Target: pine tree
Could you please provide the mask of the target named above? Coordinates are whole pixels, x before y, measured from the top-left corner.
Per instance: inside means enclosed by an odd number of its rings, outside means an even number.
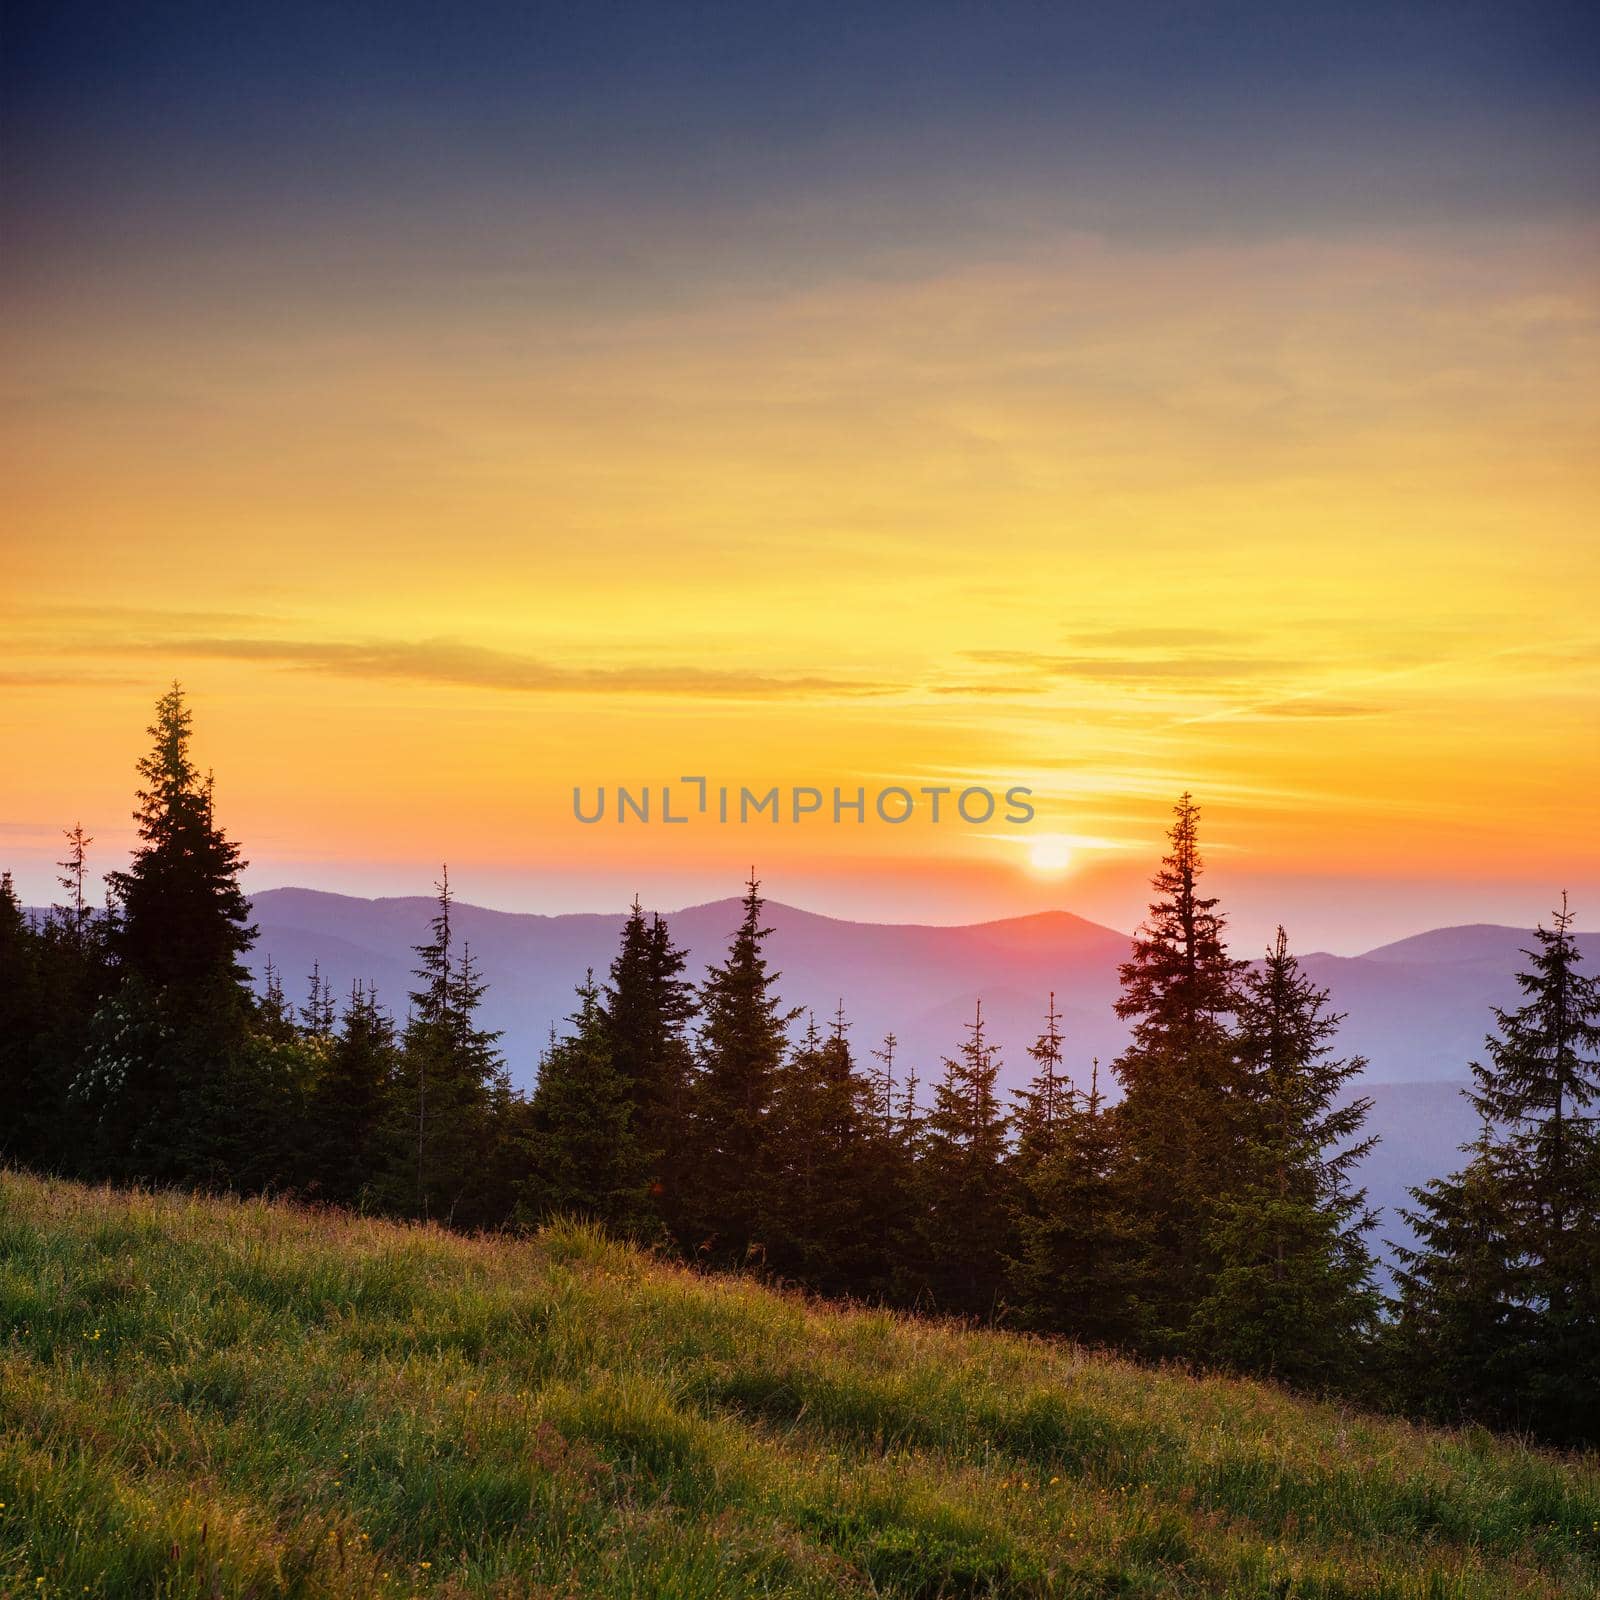
[[[1031,1159],[1019,1162],[1016,1185],[1015,1253],[1008,1266],[1022,1321],[1030,1327],[1101,1346],[1137,1341],[1139,1332],[1124,1199],[1120,1191],[1114,1118],[1108,1117],[1099,1087],[1099,1062],[1092,1062],[1089,1089],[1081,1094],[1068,1087],[1056,1096],[1047,1136],[1038,1128],[1028,1143]],[[1048,1056],[1041,1071],[1052,1071]]]
[[[871,1076],[873,1113],[885,1139],[892,1138],[895,1132],[896,1114],[894,1065],[899,1040],[891,1030],[884,1037],[880,1046],[872,1050],[871,1055],[880,1064]]]
[[[121,910],[118,956],[123,970],[143,980],[154,991],[174,991],[186,1007],[203,997],[211,1006],[225,1000],[233,1011],[247,1008],[242,960],[257,932],[249,923],[249,905],[238,879],[246,864],[214,820],[212,779],[201,779],[190,754],[192,715],[176,682],[157,703],[156,719],[149,729],[155,747],[137,765],[144,785],[137,794],[140,845],[127,871],[110,874]]]
[[[768,1121],[773,1093],[787,1048],[787,1027],[799,1011],[785,1011],[775,991],[778,974],[769,971],[762,945],[771,932],[761,925],[763,903],[753,869],[743,903],[744,913],[724,962],[710,969],[701,990],[698,1070],[693,1097],[694,1192],[690,1212],[698,1250],[713,1259],[734,1263],[759,1260],[762,1252],[761,1223],[766,1215],[774,1170]]]
[[[297,1037],[296,1024],[284,991],[279,970],[269,955],[264,964],[263,988],[257,1004],[256,1030],[274,1043],[288,1043]]]
[[[453,901],[446,867],[436,887],[437,906],[427,943],[415,947],[419,987],[411,992],[411,1012],[405,1029],[395,1108],[405,1127],[406,1206],[416,1215],[467,1227],[494,1224],[505,1219],[490,1191],[489,1175],[500,1171],[497,1107],[505,1102],[504,1067],[496,1048],[500,1034],[481,1028],[476,1019],[486,989],[467,946],[457,955],[452,919]]]
[[[771,1116],[776,1163],[766,1232],[771,1266],[829,1294],[863,1294],[883,1286],[889,1264],[882,1254],[883,1234],[869,1226],[879,1195],[880,1152],[872,1085],[855,1070],[841,1001],[831,1031],[822,1035],[812,1017],[799,1045],[790,1054],[778,1078]]]
[[[36,1046],[41,1017],[38,940],[23,911],[10,871],[0,875],[0,1162],[29,1163],[36,1155],[30,1127],[36,1090]]]
[[[1186,793],[1176,805],[1169,850],[1154,880],[1155,898],[1121,973],[1117,1015],[1133,1023],[1131,1043],[1114,1065],[1125,1095],[1114,1111],[1138,1266],[1139,1292],[1149,1345],[1156,1354],[1181,1350],[1190,1316],[1207,1293],[1218,1262],[1205,1245],[1241,1165],[1242,1079],[1230,1030],[1242,963],[1228,956],[1217,900],[1198,892],[1203,865],[1198,846],[1199,809]]]
[[[995,1314],[1004,1284],[1006,1259],[1011,1252],[1010,1225],[1011,1212],[1010,1176],[1005,1159],[1008,1122],[995,1093],[999,1062],[985,1032],[980,1000],[957,1056],[944,1059],[945,1072],[926,1123],[917,1183],[923,1200],[923,1250],[935,1305],[947,1310],[987,1316]]]
[[[1477,1142],[1462,1148],[1469,1159],[1460,1171],[1411,1190],[1417,1208],[1401,1210],[1417,1241],[1410,1245],[1394,1243],[1396,1296],[1385,1342],[1393,1398],[1410,1409],[1451,1424],[1472,1420],[1503,1426],[1525,1426],[1521,1405],[1526,1364],[1533,1351],[1534,1328],[1520,1295],[1513,1197],[1485,1119]]]
[[[98,1168],[109,1175],[228,1185],[246,1181],[236,1164],[242,1153],[260,1171],[269,1149],[275,1085],[258,1080],[250,1030],[254,1008],[241,959],[256,937],[239,877],[246,863],[214,818],[214,783],[199,774],[190,754],[192,717],[177,683],[158,701],[150,751],[139,763],[138,824],[140,843],[127,870],[107,876],[115,911],[106,930],[122,984],[91,1023],[83,1066],[72,1089],[99,1134]]]
[[[1415,1192],[1420,1210],[1406,1214],[1422,1244],[1405,1254],[1394,1343],[1403,1372],[1449,1365],[1463,1409],[1487,1421],[1534,1430],[1557,1442],[1582,1444],[1600,1438],[1600,1135],[1588,1109],[1600,1095],[1600,987],[1577,970],[1581,961],[1565,897],[1551,927],[1537,929],[1538,946],[1518,980],[1526,1000],[1516,1010],[1495,1009],[1496,1032],[1486,1040],[1487,1062],[1472,1064],[1474,1086],[1469,1094],[1486,1128],[1466,1173]]]
[[[687,955],[673,944],[665,921],[657,915],[648,920],[636,898],[627,921],[601,1002],[609,1052],[629,1107],[632,1136],[648,1169],[650,1198],[657,1214],[676,1232],[682,1225],[689,1122],[689,1095],[694,1062],[685,1028],[697,1009],[691,985],[682,977]]]
[[[1024,1167],[1048,1154],[1054,1145],[1060,1119],[1068,1108],[1071,1086],[1062,1068],[1063,1037],[1060,1030],[1061,1015],[1055,1008],[1055,993],[1049,995],[1044,1029],[1028,1049],[1029,1056],[1036,1063],[1036,1072],[1028,1086],[1018,1094],[1012,1123],[1018,1146],[1016,1159]]]
[[[21,1120],[21,1142],[12,1148],[16,1158],[55,1171],[80,1172],[84,1152],[70,1113],[70,1091],[86,1047],[90,1018],[109,992],[115,977],[110,958],[108,918],[96,917],[86,895],[88,845],[93,842],[80,825],[65,831],[70,846],[57,880],[69,897],[33,928],[36,984],[34,1025],[29,1051],[31,1076]]]
[[[87,937],[93,912],[86,899],[87,850],[93,839],[86,834],[80,822],[69,830],[63,830],[69,844],[68,855],[57,864],[61,871],[58,881],[71,897],[62,909],[63,915],[74,935],[80,942]]]
[[[313,1042],[324,1046],[333,1038],[338,1012],[332,985],[322,978],[319,961],[314,961],[312,971],[308,979],[308,999],[300,1014],[300,1024],[303,1035]]]
[[[613,1053],[612,1032],[591,970],[577,990],[579,1008],[569,1019],[571,1031],[546,1053],[529,1107],[528,1171],[521,1188],[518,1212],[536,1222],[563,1215],[596,1220],[620,1235],[648,1239],[660,1234],[660,1222],[650,1194],[650,1153],[641,1148],[635,1132],[637,1081],[618,1070]]]
[[[1361,1057],[1334,1058],[1331,1042],[1343,1018],[1327,1011],[1328,994],[1304,976],[1280,926],[1263,964],[1243,979],[1237,1001],[1237,1047],[1244,1074],[1241,1089],[1248,1119],[1237,1177],[1223,1203],[1207,1246],[1219,1267],[1189,1329],[1189,1353],[1204,1360],[1318,1389],[1346,1385],[1356,1376],[1374,1329],[1379,1303],[1363,1233],[1375,1222],[1363,1191],[1350,1186],[1351,1168],[1369,1153],[1376,1140],[1358,1137],[1371,1101],[1343,1098],[1347,1085],[1366,1069]]]
[[[394,1023],[379,1005],[376,987],[353,984],[335,1035],[327,1036],[311,1101],[310,1142],[314,1164],[307,1180],[314,1193],[339,1204],[353,1205],[362,1202],[380,1181],[386,1128],[393,1118],[392,1098],[400,1058]]]

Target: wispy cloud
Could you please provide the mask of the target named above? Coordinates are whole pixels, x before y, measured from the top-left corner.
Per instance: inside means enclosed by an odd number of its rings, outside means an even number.
[[[362,679],[399,679],[459,687],[535,693],[592,693],[734,698],[872,696],[897,692],[900,684],[817,674],[773,674],[682,665],[571,666],[528,655],[441,638],[406,641],[380,640],[309,640],[190,636],[153,641],[89,644],[83,647],[90,653],[132,653],[259,662]]]
[[[1047,684],[1039,681],[1028,682],[995,680],[991,681],[967,681],[932,685],[931,693],[949,696],[998,697],[1039,695],[1047,691]]]
[[[1292,662],[1250,656],[1192,655],[1161,656],[1066,654],[1005,650],[964,651],[965,657],[978,664],[1035,673],[1042,677],[1111,682],[1206,680],[1236,680],[1292,671]]]

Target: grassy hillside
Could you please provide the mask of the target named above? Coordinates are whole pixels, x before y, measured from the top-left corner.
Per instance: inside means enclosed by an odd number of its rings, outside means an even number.
[[[1600,1594],[1600,1462],[1572,1463],[1475,1436],[1421,1430],[1290,1399],[1268,1387],[1150,1371],[1030,1340],[823,1309],[740,1282],[706,1281],[569,1229],[530,1242],[482,1241],[262,1204],[132,1196],[0,1174],[0,1593],[11,1595],[968,1595],[1577,1596]]]

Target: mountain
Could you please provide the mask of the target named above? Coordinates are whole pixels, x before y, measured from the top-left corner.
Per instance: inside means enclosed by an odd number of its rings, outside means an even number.
[[[768,951],[785,999],[828,1018],[842,1001],[860,1055],[895,1031],[899,1071],[913,1063],[926,1086],[961,1041],[978,997],[1002,1060],[1002,1082],[1013,1089],[1026,1081],[1032,1065],[1026,1054],[1052,989],[1064,1018],[1070,1065],[1081,1079],[1094,1055],[1107,1065],[1125,1043],[1126,1029],[1113,1013],[1118,967],[1129,951],[1128,935],[1062,911],[956,927],[853,922],[770,902]],[[1429,931],[1355,957],[1310,953],[1303,964],[1346,1016],[1339,1044],[1370,1062],[1360,1091],[1374,1100],[1369,1127],[1381,1140],[1360,1174],[1385,1215],[1380,1236],[1406,1238],[1396,1211],[1412,1186],[1451,1170],[1475,1123],[1459,1088],[1491,1022],[1490,1006],[1516,1003],[1515,971],[1532,933],[1508,927],[1478,925]],[[508,913],[457,903],[454,924],[490,981],[484,1020],[498,1030],[516,1082],[531,1086],[543,1044],[573,1006],[573,987],[588,967],[605,976],[625,915]],[[300,996],[314,960],[341,992],[355,980],[376,982],[387,1006],[403,1017],[416,945],[425,939],[435,904],[426,897],[364,899],[291,887],[261,892],[252,903],[261,934],[251,959],[258,980],[270,956],[292,998]],[[738,899],[688,906],[668,917],[675,939],[689,951],[692,977],[721,956],[742,912]],[[1588,960],[1600,961],[1600,935],[1580,936]]]
[[[1025,1050],[1053,987],[1077,1056],[1107,1059],[1120,1048],[1126,1031],[1112,1013],[1118,963],[1128,954],[1127,936],[1066,912],[1056,912],[963,927],[858,923],[769,902],[769,954],[786,1000],[830,1017],[842,1001],[859,1052],[874,1047],[890,1029],[900,1038],[900,1059],[915,1062],[925,1080],[937,1072],[941,1055],[955,1051],[980,995],[1013,1083],[1028,1077]],[[453,912],[458,936],[470,945],[490,985],[484,1012],[489,1025],[504,1031],[503,1046],[518,1084],[531,1085],[547,1033],[572,1010],[574,985],[590,967],[603,977],[615,952],[624,915],[499,913],[458,903]],[[342,991],[354,980],[374,980],[392,1010],[403,1013],[414,961],[411,947],[425,939],[434,903],[426,898],[367,900],[300,889],[261,892],[252,903],[260,934],[252,959],[258,978],[270,956],[292,998],[301,993],[314,960]],[[688,907],[669,916],[673,935],[690,953],[690,973],[696,978],[722,955],[743,911],[738,899]]]
[[[1129,954],[1128,935],[1062,911],[962,926],[866,923],[837,919],[770,901],[768,951],[785,999],[828,1017],[842,1001],[858,1052],[873,1047],[891,1028],[900,1040],[900,1057],[928,1079],[959,1043],[979,997],[1003,1058],[1002,1080],[1015,1087],[1029,1076],[1025,1047],[1035,1036],[1051,990],[1063,1012],[1073,1067],[1114,1057],[1127,1033],[1113,1013],[1118,966]],[[1464,1078],[1491,1022],[1490,1006],[1514,1004],[1519,953],[1533,935],[1513,928],[1479,926],[1436,930],[1354,957],[1309,953],[1303,963],[1346,1015],[1340,1045],[1368,1057],[1370,1080],[1385,1083],[1453,1082]],[[486,1020],[504,1032],[503,1045],[517,1082],[530,1085],[544,1041],[571,1009],[574,986],[591,966],[603,978],[615,951],[624,913],[544,916],[456,904],[456,929],[471,946],[490,984]],[[252,902],[260,934],[252,959],[258,978],[268,956],[277,964],[291,998],[301,993],[314,960],[341,990],[353,980],[375,981],[391,1009],[403,1014],[417,944],[425,940],[434,902],[424,897],[369,900],[296,888],[262,891]],[[693,977],[722,956],[742,908],[729,898],[669,913],[674,938],[689,950]],[[1600,934],[1579,939],[1590,961],[1600,960]]]

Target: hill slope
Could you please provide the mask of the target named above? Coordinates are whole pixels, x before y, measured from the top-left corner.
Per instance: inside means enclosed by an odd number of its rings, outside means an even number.
[[[15,1595],[1013,1595],[1578,1596],[1600,1594],[1600,1467],[1293,1400],[1269,1387],[1156,1372],[1017,1337],[820,1308],[746,1282],[702,1279],[570,1229],[527,1242],[476,1240],[270,1205],[122,1195],[0,1173],[0,1593]]]

